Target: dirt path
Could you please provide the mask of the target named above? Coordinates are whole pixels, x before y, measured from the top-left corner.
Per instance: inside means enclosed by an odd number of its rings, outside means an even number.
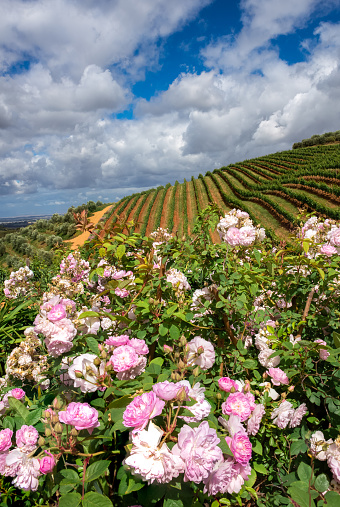
[[[70,248],[73,250],[77,249],[78,247],[83,245],[90,235],[88,231],[84,232],[78,236],[72,239],[64,241],[65,244],[70,244]],[[109,211],[112,206],[113,205],[110,205],[100,211],[96,212],[89,218],[89,222],[95,225],[96,225],[105,213]]]

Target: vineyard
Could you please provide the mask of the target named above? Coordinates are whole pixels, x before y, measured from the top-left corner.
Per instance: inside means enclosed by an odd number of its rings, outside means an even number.
[[[104,230],[109,230],[111,224],[117,220],[134,222],[134,231],[147,235],[158,227],[166,228],[171,232],[183,236],[190,235],[197,215],[210,203],[218,204],[222,214],[235,207],[247,211],[255,223],[263,225],[272,239],[280,240],[289,238],[289,233],[296,225],[298,210],[303,209],[334,219],[340,219],[340,144],[316,146],[285,151],[230,165],[199,176],[181,184],[177,182],[173,186],[169,184],[121,199],[113,208],[104,226]],[[211,232],[212,239],[218,242],[218,234]]]

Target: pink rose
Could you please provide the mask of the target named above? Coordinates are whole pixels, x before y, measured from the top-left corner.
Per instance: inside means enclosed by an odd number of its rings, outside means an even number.
[[[320,359],[325,360],[329,357],[330,353],[325,349],[321,349],[320,347],[319,351],[319,355]],[[317,339],[313,342],[318,343],[321,345],[327,346],[327,344],[324,340],[320,339]]]
[[[29,450],[33,450],[37,442],[39,435],[38,431],[32,426],[23,425],[20,429],[16,431],[16,443],[19,448],[25,447],[25,449]]]
[[[145,428],[149,420],[161,414],[162,411],[165,405],[164,401],[159,399],[154,392],[148,392],[134,398],[133,400],[126,408],[123,415],[123,423],[127,428],[132,427],[139,431]]]
[[[281,384],[289,385],[289,380],[287,376],[283,370],[279,368],[269,368],[267,372],[270,376],[272,380],[271,381],[273,385],[278,386]]]
[[[149,353],[149,349],[144,339],[131,338],[129,345],[134,348],[137,353],[137,354],[144,355],[148,354]]]
[[[243,246],[249,246],[254,243],[254,242],[256,238],[256,230],[254,227],[250,226],[244,226],[239,229],[240,238],[239,239],[239,244]]]
[[[213,470],[215,465],[224,459],[221,449],[217,446],[220,441],[218,437],[215,429],[210,428],[208,422],[204,421],[198,427],[192,428],[187,425],[182,427],[178,436],[178,441],[172,449],[172,453],[181,457],[185,464],[185,468],[184,481],[192,481],[198,484],[204,479],[207,479],[209,475]]]
[[[7,393],[7,395],[15,398],[19,400],[22,400],[25,396],[25,392],[23,389],[19,388],[13,388],[12,390]]]
[[[50,453],[46,451],[45,451],[48,455],[40,459],[40,472],[43,474],[47,474],[53,471],[54,468],[56,464],[55,461],[54,456]]]
[[[265,412],[265,406],[261,404],[257,404],[255,408],[252,413],[252,414],[247,423],[247,430],[248,434],[252,435],[256,435],[258,433],[260,426],[261,421],[263,416]]]
[[[328,238],[330,242],[331,245],[335,247],[340,247],[340,228],[335,228],[337,227],[333,228],[332,228],[330,232],[328,234]]]
[[[320,254],[327,255],[327,256],[331,256],[337,254],[337,249],[333,246],[329,244],[324,244],[320,249]]]
[[[244,393],[236,392],[230,394],[227,399],[222,405],[222,413],[228,415],[232,415],[230,414],[236,415],[240,418],[242,422],[246,420],[251,414],[251,406],[247,396]]]
[[[242,465],[245,466],[249,463],[252,455],[252,446],[250,441],[247,435],[243,432],[237,432],[230,441],[230,444],[227,440],[228,437],[225,438],[230,448],[234,455],[235,460]]]
[[[128,290],[123,288],[124,289],[121,289],[117,287],[115,290],[115,294],[120,297],[123,298],[128,296],[129,295],[129,291]]]
[[[58,321],[67,317],[66,311],[64,305],[60,304],[57,304],[48,312],[47,317],[50,321],[54,322]]]
[[[223,377],[218,380],[218,382],[219,388],[224,391],[229,392],[230,392],[233,387],[235,391],[238,391],[238,386],[235,381],[234,381],[228,377]]]
[[[12,443],[11,439],[13,434],[13,431],[7,428],[0,431],[0,452],[3,452],[8,450],[12,445]]]
[[[67,407],[66,411],[60,411],[58,415],[59,417],[59,421],[65,424],[72,425],[77,430],[87,429],[91,435],[94,428],[101,426],[98,420],[98,411],[87,403],[71,402]]]
[[[157,383],[152,386],[154,392],[160,399],[165,400],[174,400],[177,396],[179,392],[184,392],[186,399],[189,391],[189,388],[178,383],[169,382],[168,380],[163,382]]]
[[[122,335],[118,336],[111,336],[107,339],[105,340],[105,344],[112,347],[118,347],[122,345],[125,345],[129,343],[129,336],[127,335]]]
[[[187,361],[189,365],[198,365],[201,369],[205,370],[211,368],[215,361],[215,352],[214,347],[211,342],[203,339],[199,336],[197,336],[187,344]]]
[[[229,245],[234,246],[239,245],[240,243],[240,237],[241,239],[240,231],[238,228],[234,227],[230,227],[227,231],[225,235],[224,234],[224,239]]]
[[[123,345],[118,347],[114,350],[109,362],[113,366],[114,371],[118,372],[122,372],[134,367],[137,365],[139,359],[137,354],[134,348],[129,345]]]

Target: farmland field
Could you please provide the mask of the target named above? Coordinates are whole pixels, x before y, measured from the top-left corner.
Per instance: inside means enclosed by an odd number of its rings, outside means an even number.
[[[166,227],[173,233],[177,233],[181,236],[191,234],[196,216],[211,202],[216,203],[223,213],[236,206],[250,212],[252,219],[272,231],[272,237],[279,239],[286,237],[294,224],[296,216],[301,209],[318,212],[335,219],[340,218],[340,144],[306,147],[268,155],[220,168],[185,182],[156,188],[143,194],[126,197],[114,208],[112,214],[120,219],[132,219],[137,222],[136,231],[143,233],[150,233],[158,226]],[[109,217],[104,228],[109,229],[113,217]],[[219,241],[215,233],[214,240]]]

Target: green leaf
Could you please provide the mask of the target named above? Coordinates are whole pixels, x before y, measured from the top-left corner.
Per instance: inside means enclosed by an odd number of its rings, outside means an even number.
[[[308,490],[308,485],[305,485],[305,483],[301,482],[296,482],[289,488],[288,489],[288,493],[291,497],[299,506],[300,507],[315,507],[315,503],[311,497],[310,499],[310,493]]]
[[[292,457],[293,456],[298,455],[300,452],[304,453],[307,451],[308,447],[303,440],[300,440],[292,442],[291,449],[290,449]]]
[[[106,460],[101,460],[91,464],[86,470],[85,477],[85,481],[89,482],[94,480],[101,476],[105,471],[108,467],[110,463],[110,461]]]
[[[59,502],[59,507],[77,507],[81,502],[81,497],[80,493],[74,492],[66,494],[60,497]]]
[[[298,468],[297,473],[300,480],[301,481],[307,483],[309,483],[310,480],[312,475],[312,469],[310,466],[303,462],[301,462]]]
[[[79,319],[84,319],[88,317],[97,317],[99,318],[100,316],[98,312],[91,311],[87,311],[82,313],[81,313],[78,318]]]
[[[336,332],[333,332],[333,338],[334,344],[336,348],[340,348],[340,334]]]
[[[322,493],[323,492],[328,490],[329,486],[329,482],[327,476],[324,474],[320,474],[316,479],[314,485],[317,490]]]
[[[170,336],[174,341],[178,339],[180,335],[180,331],[179,331],[178,327],[173,324],[172,324],[169,330]]]
[[[242,364],[243,367],[247,369],[253,369],[257,368],[258,364],[257,361],[256,361],[252,359],[246,359]]]
[[[310,241],[303,241],[303,249],[305,253],[308,253],[310,246]]]
[[[26,422],[27,418],[29,415],[29,411],[22,402],[13,397],[9,396],[8,398],[8,402],[11,408],[15,410],[20,417]]]
[[[232,451],[231,451],[229,446],[225,440],[226,439],[222,438],[219,443],[218,445],[224,454],[226,454],[230,456],[234,456],[233,455]]]
[[[33,425],[37,423],[40,419],[42,416],[42,410],[43,409],[39,408],[29,412],[28,416],[26,418],[26,424],[29,425]]]
[[[173,304],[167,308],[166,312],[168,315],[172,315],[178,308],[178,304],[176,303],[174,304]]]
[[[149,365],[146,369],[147,373],[159,375],[161,371],[161,367],[162,367],[164,361],[163,358],[159,357],[157,357],[151,361]]]
[[[132,400],[132,398],[128,395],[127,395],[120,398],[114,400],[110,403],[108,407],[109,409],[116,408],[125,408]]]
[[[129,478],[128,484],[124,494],[129,494],[134,491],[137,491],[143,488],[146,484],[145,482],[136,482],[133,478]]]
[[[126,249],[125,245],[121,244],[117,247],[116,253],[117,254],[115,254],[118,259],[120,259],[124,256]]]
[[[94,492],[90,492],[86,493],[82,501],[82,506],[85,507],[113,507],[113,505],[110,499],[98,493]]]
[[[255,462],[251,464],[254,466],[252,467],[256,470],[255,471],[261,474],[266,475],[268,474],[268,472],[265,466],[261,464]]]
[[[87,336],[86,338],[86,342],[89,348],[94,354],[98,355],[99,353],[98,344],[97,340],[93,337],[91,336]]]
[[[248,476],[248,480],[246,481],[245,482],[245,486],[250,487],[250,488],[255,484],[257,477],[256,471],[253,469],[252,468],[250,476]]]
[[[263,452],[262,445],[257,439],[256,442],[254,446],[252,447],[252,451],[260,455],[262,455]]]
[[[326,493],[325,498],[327,502],[327,507],[339,507],[339,501],[340,497],[339,494],[334,491],[330,491]]]
[[[258,264],[259,265],[260,265],[261,257],[261,252],[256,249],[254,251],[254,255],[256,260]]]
[[[165,336],[168,332],[168,328],[162,324],[160,324],[159,329],[159,333],[161,336]]]

